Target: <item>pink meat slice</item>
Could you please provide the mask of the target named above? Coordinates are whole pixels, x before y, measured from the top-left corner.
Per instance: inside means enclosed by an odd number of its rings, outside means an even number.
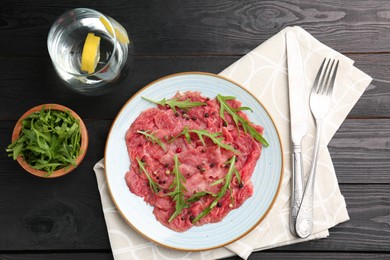
[[[176,113],[170,107],[160,106],[143,111],[132,124],[128,130],[125,138],[131,165],[125,177],[126,182],[131,192],[141,197],[154,208],[153,212],[157,220],[167,227],[179,232],[183,232],[196,225],[219,222],[232,210],[241,206],[253,193],[253,186],[250,179],[261,153],[262,145],[241,129],[237,129],[230,115],[225,114],[226,124],[220,117],[218,100],[204,97],[198,92],[186,92],[175,94],[176,99],[204,102],[208,105],[195,107],[187,110],[177,109]],[[242,183],[233,175],[230,190],[209,213],[193,225],[192,220],[197,216],[216,199],[211,195],[202,196],[198,201],[192,203],[170,222],[168,221],[175,211],[175,203],[169,194],[172,190],[171,185],[173,181],[174,156],[177,155],[180,163],[179,169],[185,180],[185,200],[197,192],[206,191],[217,195],[223,184],[211,185],[216,181],[225,177],[228,171],[226,163],[235,153],[219,147],[206,137],[204,145],[195,134],[191,134],[190,144],[183,135],[170,142],[170,140],[180,133],[185,127],[189,129],[206,130],[213,133],[220,132],[224,142],[239,150],[234,167],[238,170]],[[147,176],[139,167],[137,160],[141,160],[150,176],[161,188],[158,193],[154,193],[151,188]],[[147,131],[163,142],[164,149],[159,145],[150,141],[137,131]],[[236,100],[229,100],[229,105],[236,108],[240,107],[241,103]],[[263,127],[252,124],[262,134]],[[240,111],[240,115],[246,119],[246,114]]]

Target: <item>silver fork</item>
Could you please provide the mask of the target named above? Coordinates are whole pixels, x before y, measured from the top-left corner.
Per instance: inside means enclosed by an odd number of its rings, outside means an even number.
[[[315,144],[313,152],[313,158],[309,175],[302,200],[296,220],[296,232],[300,238],[305,238],[311,234],[313,227],[313,202],[315,178],[318,154],[323,120],[328,112],[330,107],[332,96],[333,88],[338,68],[339,62],[331,59],[328,60],[325,58],[322,63],[316,76],[310,96],[310,108],[316,122],[316,135]]]

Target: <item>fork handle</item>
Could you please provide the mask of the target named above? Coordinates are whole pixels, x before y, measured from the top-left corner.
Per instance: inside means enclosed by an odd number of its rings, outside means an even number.
[[[316,124],[317,126],[315,144],[313,154],[313,158],[309,175],[303,196],[299,211],[297,216],[295,229],[298,236],[302,238],[306,238],[312,233],[313,225],[313,206],[314,190],[316,170],[319,149],[321,129],[321,121],[317,120]]]
[[[292,155],[293,169],[291,180],[292,185],[291,189],[292,189],[291,201],[290,224],[290,230],[292,234],[296,236],[296,229],[295,231],[296,224],[296,220],[299,209],[301,203],[303,192],[303,166],[302,153],[301,144],[297,145],[293,145],[293,151]]]

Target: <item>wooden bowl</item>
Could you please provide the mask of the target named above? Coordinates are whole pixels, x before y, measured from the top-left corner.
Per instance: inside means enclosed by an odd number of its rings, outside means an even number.
[[[80,151],[81,151],[76,160],[76,167],[71,165],[67,168],[65,167],[55,171],[49,176],[45,176],[48,172],[39,170],[33,168],[24,160],[22,156],[18,156],[17,160],[20,165],[24,169],[28,172],[36,176],[46,178],[54,178],[62,176],[67,174],[76,168],[80,164],[84,157],[87,151],[88,145],[88,136],[87,129],[85,125],[80,116],[70,109],[64,106],[57,104],[43,104],[32,108],[23,114],[17,122],[14,128],[12,135],[12,142],[14,142],[19,136],[22,129],[22,121],[28,116],[33,113],[42,110],[43,106],[47,109],[62,111],[67,110],[74,118],[79,120],[81,139]]]

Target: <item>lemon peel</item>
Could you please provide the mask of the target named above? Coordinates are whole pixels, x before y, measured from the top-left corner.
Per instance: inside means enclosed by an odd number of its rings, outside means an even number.
[[[112,28],[109,23],[107,19],[103,17],[100,17],[99,19],[102,23],[106,29],[110,34],[112,36],[114,36],[114,33],[115,32],[116,37],[120,43],[127,44],[130,42],[126,32],[123,32],[120,28],[114,27],[114,32],[113,31]]]
[[[81,60],[81,70],[86,72],[90,74],[95,72],[96,67],[98,62],[100,58],[100,37],[96,36],[92,33],[88,33],[84,44],[83,49]]]

